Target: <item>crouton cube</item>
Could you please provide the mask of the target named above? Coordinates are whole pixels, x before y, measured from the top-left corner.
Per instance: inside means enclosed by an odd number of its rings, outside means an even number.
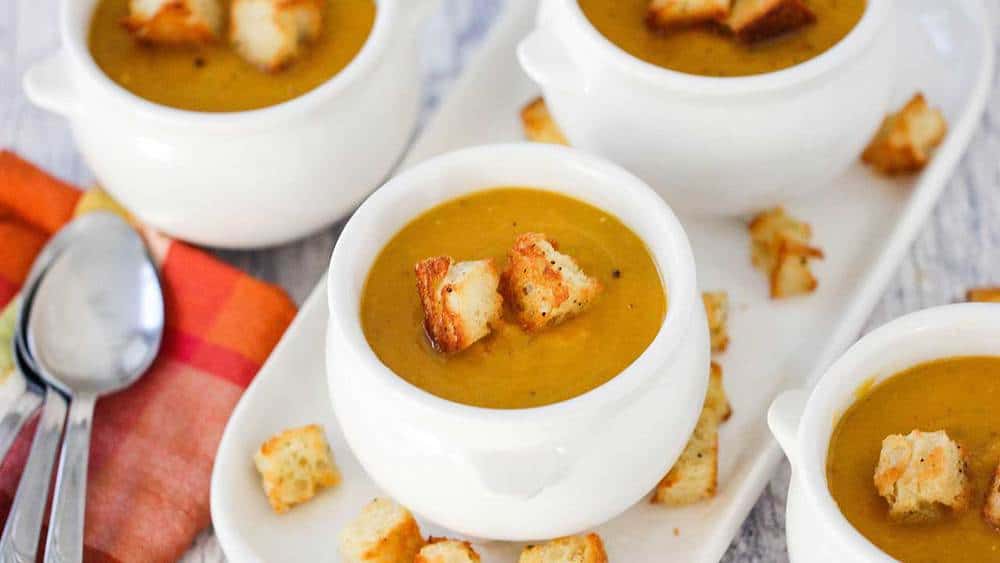
[[[418,292],[423,307],[425,328],[435,348],[444,353],[454,353],[464,350],[491,332],[491,327],[501,319],[503,299],[498,291],[500,277],[492,259],[455,263],[451,257],[435,257],[424,260],[415,265]]]
[[[906,522],[917,522],[930,520],[940,516],[943,508],[959,511],[967,508],[970,492],[965,456],[960,445],[949,438],[945,431],[927,432],[915,430],[905,436],[897,434],[887,436],[883,441],[879,459],[874,476],[874,483],[879,495],[886,499],[890,507],[890,516],[894,519]]]
[[[722,371],[720,366],[713,362],[711,366],[709,385],[703,409],[693,434],[681,455],[667,474],[657,486],[652,499],[653,503],[668,506],[684,506],[707,500],[715,496],[717,491],[718,473],[718,432],[720,424],[730,418],[732,409],[722,383]]]
[[[255,464],[262,478],[263,487],[273,510],[278,513],[285,513],[293,506],[309,500],[322,490],[340,483],[340,476],[321,427],[316,424],[303,427],[286,430],[272,437],[262,444],[254,457]]]
[[[584,273],[573,258],[558,251],[558,244],[540,233],[526,233],[518,236],[508,254],[507,266],[502,276],[501,286],[506,298],[513,307],[522,328],[529,332],[555,325],[586,310],[602,290],[600,282]]]
[[[711,346],[712,353],[720,353],[725,351],[728,346],[729,340],[727,325],[728,311],[728,296],[726,292],[705,292],[702,296],[710,330]]]
[[[1000,465],[998,465],[994,472],[991,480],[982,514],[985,521],[1000,532]]]
[[[589,534],[560,538],[541,545],[528,546],[523,549],[519,558],[519,563],[607,563],[608,559],[600,536],[593,533]]]
[[[768,39],[797,29],[817,21],[814,13],[803,0],[734,0],[731,12],[725,23],[727,28],[740,40],[746,42],[753,42]]]
[[[520,114],[524,131],[528,140],[536,142],[565,145],[569,144],[561,130],[552,117],[543,98],[539,96],[523,107]]]
[[[947,132],[947,123],[943,115],[939,110],[929,107],[922,93],[918,93],[898,112],[886,117],[880,129],[862,154],[862,160],[877,170],[888,175],[896,175],[916,172],[922,169],[929,161],[932,150],[941,143]]]
[[[729,15],[732,0],[652,0],[647,10],[646,21],[651,30],[666,31],[716,21],[722,21]]]
[[[967,300],[973,302],[995,302],[1000,303],[1000,287],[992,287],[990,288],[978,288],[970,289],[967,293]]]
[[[428,544],[423,547],[417,555],[413,563],[480,563],[480,557],[468,542],[438,538],[430,538]]]
[[[230,41],[242,57],[264,71],[275,72],[287,67],[301,53],[303,46],[316,39],[320,35],[322,20],[322,0],[233,0],[230,9]]]
[[[818,287],[818,282],[809,268],[809,260],[824,258],[823,251],[809,245],[812,234],[811,227],[806,223],[799,221],[787,214],[783,208],[778,207],[755,216],[749,227],[751,238],[751,256],[753,265],[768,275],[771,298],[776,299],[811,293]]]
[[[410,512],[390,499],[378,498],[365,506],[360,515],[339,534],[339,550],[344,563],[408,563],[414,561],[418,553],[425,544],[418,525]]]
[[[220,35],[223,21],[220,0],[129,0],[129,15],[122,20],[122,25],[137,38],[143,41],[168,44],[203,43],[217,39]]]

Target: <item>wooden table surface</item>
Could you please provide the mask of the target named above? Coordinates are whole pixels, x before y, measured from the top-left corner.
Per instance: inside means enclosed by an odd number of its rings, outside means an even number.
[[[910,311],[960,300],[968,286],[1000,283],[1000,89],[994,89],[987,112],[967,154],[934,213],[911,250],[869,322],[871,328]],[[93,179],[74,147],[66,121],[30,105],[20,88],[20,76],[31,64],[57,48],[56,16],[57,0],[0,0],[0,147],[11,149],[63,178],[85,185]],[[433,111],[503,6],[503,0],[444,0],[441,10],[428,25],[423,41],[426,88],[424,118]],[[304,240],[278,248],[245,252],[217,251],[220,258],[262,278],[281,285],[301,304],[325,269],[339,229],[334,227]],[[784,538],[784,505],[790,471],[785,463],[766,489],[723,560],[774,562],[787,560]],[[210,531],[205,531],[184,561],[220,562],[224,559]]]

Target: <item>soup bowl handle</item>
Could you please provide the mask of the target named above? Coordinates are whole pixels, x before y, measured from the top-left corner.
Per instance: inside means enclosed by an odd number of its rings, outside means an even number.
[[[78,91],[72,81],[72,70],[69,64],[68,55],[63,49],[39,62],[27,70],[23,78],[23,85],[26,95],[34,104],[45,109],[64,116],[70,116],[75,113],[79,103]]]
[[[517,47],[517,57],[522,67],[532,80],[544,88],[554,88],[573,91],[585,91],[587,84],[582,70],[573,59],[569,50],[559,36],[558,31],[554,26],[540,26],[530,33]]]
[[[773,401],[768,411],[767,418],[768,426],[789,460],[793,468],[796,466],[798,454],[797,439],[799,426],[809,398],[809,392],[804,389],[798,389],[783,392]]]

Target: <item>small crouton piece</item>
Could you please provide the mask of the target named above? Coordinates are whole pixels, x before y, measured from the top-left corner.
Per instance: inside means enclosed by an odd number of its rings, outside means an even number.
[[[720,353],[725,351],[728,346],[729,340],[727,327],[728,307],[728,296],[726,292],[706,292],[702,294],[703,302],[706,312],[710,332],[711,344],[711,351],[714,353]]]
[[[992,287],[990,288],[980,288],[970,289],[967,293],[967,300],[971,302],[993,302],[1000,303],[1000,287]]]
[[[316,39],[321,31],[322,15],[322,0],[233,0],[230,10],[231,27],[230,40],[242,57],[264,71],[275,72],[287,67],[300,53],[304,45]]]
[[[129,0],[129,15],[122,19],[122,25],[127,29],[139,40],[157,43],[176,44],[209,42],[219,38],[222,26],[222,9],[219,0]]]
[[[438,538],[430,538],[428,544],[423,547],[417,555],[413,563],[480,563],[480,557],[468,542]]]
[[[748,43],[768,39],[797,29],[816,21],[816,15],[803,0],[734,0],[731,13],[725,22],[726,27],[741,41]]]
[[[501,319],[503,299],[498,292],[499,275],[492,259],[455,263],[451,257],[436,257],[423,260],[415,266],[418,293],[422,303],[426,331],[437,350],[446,353],[454,353],[464,350],[491,332],[491,326]]]
[[[278,513],[285,513],[293,506],[310,500],[322,489],[334,486],[340,482],[340,477],[322,429],[318,424],[286,430],[272,437],[262,444],[254,457],[255,464],[262,478],[263,487],[273,510]]]
[[[1000,465],[998,465],[992,478],[990,486],[987,492],[986,502],[983,508],[983,517],[991,526],[1000,531]]]
[[[957,511],[965,509],[969,503],[970,490],[965,457],[960,445],[950,439],[945,431],[927,432],[914,430],[908,435],[889,435],[883,440],[879,461],[874,474],[874,483],[879,495],[885,498],[890,506],[890,516],[894,519],[906,522],[921,522],[937,518],[945,508]]]
[[[880,129],[862,154],[862,160],[877,170],[887,175],[896,175],[916,172],[922,169],[929,161],[932,150],[942,142],[947,132],[947,123],[942,113],[937,109],[929,107],[922,93],[918,93],[898,112],[886,117]]]
[[[360,515],[340,533],[339,548],[343,563],[409,563],[414,561],[418,553],[425,544],[418,525],[409,511],[391,500],[383,498],[377,498],[364,507]]]
[[[732,409],[722,383],[722,371],[720,366],[712,362],[709,384],[703,409],[693,434],[681,455],[667,474],[657,486],[652,499],[653,503],[668,506],[685,506],[713,498],[717,492],[718,476],[718,432],[720,424],[730,418]]]
[[[798,295],[812,293],[818,286],[818,282],[809,268],[809,261],[813,259],[822,259],[824,256],[822,250],[808,245],[812,235],[811,227],[806,223],[799,221],[787,214],[783,208],[778,207],[755,216],[750,224],[752,264],[769,276],[770,294],[773,300]]]
[[[527,546],[522,551],[519,558],[519,563],[608,563],[608,558],[601,539],[599,535],[592,533],[585,535],[572,536],[556,539],[542,545]]]
[[[709,22],[722,21],[730,14],[731,0],[652,0],[648,8],[646,18],[647,25],[652,29],[659,31],[665,31],[692,26]]]
[[[557,243],[548,239],[543,233],[526,233],[518,236],[508,254],[507,266],[502,276],[501,286],[506,298],[515,310],[522,328],[529,332],[552,326],[586,310],[602,289],[600,282],[584,273],[573,258],[559,252]]]
[[[539,96],[523,107],[520,114],[525,134],[528,140],[536,142],[565,145],[569,144],[563,133],[552,117],[543,98]]]

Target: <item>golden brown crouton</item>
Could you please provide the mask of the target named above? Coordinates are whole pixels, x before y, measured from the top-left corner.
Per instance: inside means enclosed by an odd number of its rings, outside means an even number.
[[[416,265],[417,290],[422,303],[426,331],[436,348],[445,353],[455,353],[465,349],[491,332],[491,327],[501,318],[503,301],[498,291],[500,280],[499,275],[492,259],[455,263],[451,257],[427,258]]]
[[[986,502],[983,508],[983,517],[991,526],[1000,531],[1000,465],[998,465],[994,472],[987,494]]]
[[[770,295],[774,299],[810,293],[818,287],[818,282],[809,269],[809,259],[823,259],[823,251],[808,244],[813,234],[809,225],[790,216],[780,206],[755,216],[750,225],[752,261],[754,266],[769,276]]]
[[[287,67],[300,53],[303,46],[317,38],[321,30],[323,0],[233,0],[230,9],[231,28],[229,39],[243,58],[265,71],[274,72]]]
[[[526,137],[531,141],[545,143],[567,145],[569,144],[561,130],[552,117],[543,98],[537,97],[521,109],[521,118]]]
[[[714,497],[717,491],[718,473],[718,430],[721,423],[729,419],[733,411],[723,388],[721,366],[712,362],[709,386],[703,409],[693,434],[681,455],[668,473],[657,486],[652,499],[652,503],[670,506],[683,506],[703,501]]]
[[[219,0],[129,0],[129,15],[122,20],[122,24],[137,38],[144,41],[173,44],[190,43],[201,43],[214,40],[220,35],[222,24],[222,10]]]
[[[507,266],[502,276],[501,286],[505,297],[514,309],[521,325],[527,331],[533,331],[557,324],[585,310],[603,289],[600,282],[584,273],[573,258],[559,252],[557,243],[548,239],[543,233],[526,233],[518,236],[508,254]]]
[[[897,520],[915,522],[932,519],[940,515],[942,509],[961,510],[967,507],[970,491],[965,458],[961,446],[949,438],[945,431],[927,432],[914,430],[908,435],[889,435],[883,440],[879,461],[874,474],[874,483],[879,495],[885,498],[890,506],[890,516]]]
[[[647,10],[646,22],[649,27],[656,30],[663,31],[696,25],[704,23],[724,20],[729,14],[732,0],[652,0]]]
[[[973,302],[996,302],[1000,303],[1000,287],[991,287],[989,288],[976,288],[968,290],[967,295],[967,300]]]
[[[767,39],[786,33],[815,22],[817,17],[803,0],[734,0],[731,12],[725,23],[727,28],[741,41],[752,42]]]
[[[881,127],[862,155],[862,160],[883,173],[889,175],[905,174],[921,170],[929,160],[932,149],[941,143],[947,132],[947,123],[943,115],[939,110],[929,107],[922,93],[917,93],[900,111],[885,118]]]
[[[425,543],[417,523],[409,511],[389,499],[377,498],[367,505],[359,516],[339,534],[339,548],[343,563],[412,563]]]
[[[468,542],[438,538],[430,538],[429,543],[422,548],[415,558],[414,563],[480,563],[480,557]]]
[[[523,549],[519,559],[519,563],[607,563],[608,559],[601,538],[597,534],[592,533],[585,535],[573,536],[556,539],[542,545],[528,546]]]
[[[710,330],[711,346],[712,353],[720,353],[725,351],[728,346],[729,340],[727,327],[728,307],[728,296],[726,292],[704,292],[702,296]]]
[[[279,513],[283,513],[293,506],[309,500],[321,490],[339,484],[340,478],[321,427],[316,425],[286,430],[272,437],[262,444],[253,459],[262,478],[263,487],[273,509]]]

